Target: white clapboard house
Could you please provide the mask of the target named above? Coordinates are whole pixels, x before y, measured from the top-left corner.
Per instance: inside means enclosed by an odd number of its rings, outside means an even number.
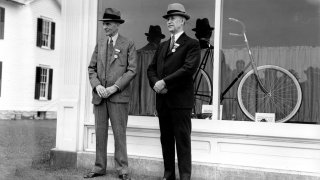
[[[61,5],[60,0],[1,0],[0,3],[0,119],[39,118],[55,118],[57,109],[58,83],[58,73],[60,52],[59,43],[59,38],[60,34],[59,30],[61,19]]]

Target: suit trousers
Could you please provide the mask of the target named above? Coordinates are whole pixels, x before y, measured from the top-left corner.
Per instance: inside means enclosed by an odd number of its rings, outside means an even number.
[[[94,105],[95,124],[96,138],[96,158],[94,167],[93,172],[104,174],[106,173],[107,159],[107,148],[109,120],[110,118],[111,126],[113,131],[115,146],[115,152],[114,156],[115,162],[115,167],[120,175],[124,174],[128,174],[128,159],[127,155],[126,134],[126,130],[128,118],[128,107],[129,107],[128,103],[114,103],[105,99],[98,105]]]
[[[191,120],[191,113],[192,109],[175,109],[169,108],[164,104],[159,108],[157,108],[159,120],[160,130],[161,135],[160,140],[161,141],[165,172],[164,175],[167,179],[175,179],[175,144],[176,146],[178,161],[178,166],[179,170],[180,180],[190,180],[192,167],[191,163],[191,131],[192,127]]]

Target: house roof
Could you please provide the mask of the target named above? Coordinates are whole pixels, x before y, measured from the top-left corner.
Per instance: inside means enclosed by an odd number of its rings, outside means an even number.
[[[37,1],[35,0],[6,0],[9,1],[16,3],[20,5],[26,5],[32,3],[33,1]],[[58,3],[59,7],[61,6],[61,0],[54,0]]]
[[[6,0],[9,1],[20,4],[21,5],[25,5],[25,3],[26,5],[25,0]]]

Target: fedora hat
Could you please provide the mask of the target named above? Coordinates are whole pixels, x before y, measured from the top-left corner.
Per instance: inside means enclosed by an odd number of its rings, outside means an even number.
[[[215,28],[211,27],[210,28],[209,20],[206,18],[200,19],[200,18],[196,20],[196,27],[191,30],[198,32],[201,31],[207,31],[209,30],[211,31]]]
[[[166,35],[162,34],[160,26],[158,25],[152,26],[154,25],[150,25],[149,30],[149,32],[144,34],[147,36],[156,37],[160,37],[162,39],[166,37],[164,36]]]
[[[178,3],[168,4],[167,14],[162,17],[166,19],[168,18],[168,17],[176,15],[181,16],[186,18],[187,21],[190,17],[186,12],[184,6],[182,4]]]
[[[99,21],[103,21],[104,22],[108,21],[119,22],[121,24],[125,22],[123,21],[125,20],[121,19],[121,15],[120,11],[117,10],[113,8],[106,8],[103,16],[101,20],[100,18]]]

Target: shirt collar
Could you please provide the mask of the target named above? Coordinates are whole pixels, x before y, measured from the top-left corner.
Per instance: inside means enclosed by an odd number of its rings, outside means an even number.
[[[113,45],[114,47],[119,34],[117,32],[115,35],[111,37],[113,41]],[[108,44],[110,42],[110,38],[109,37]]]
[[[174,36],[175,36],[175,40],[174,38],[175,42],[176,42],[180,36],[184,33],[184,31],[180,31],[182,32],[176,33]],[[173,35],[170,36],[172,37]]]

